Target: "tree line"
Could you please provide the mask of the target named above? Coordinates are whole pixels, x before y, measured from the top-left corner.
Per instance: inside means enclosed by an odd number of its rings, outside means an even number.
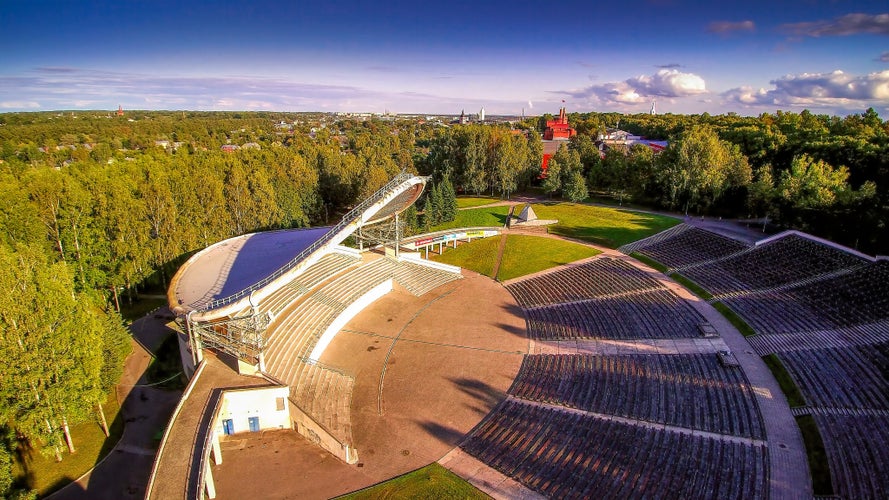
[[[889,250],[885,228],[889,217],[889,126],[871,111],[843,118],[783,112],[758,116],[570,114],[569,118],[580,133],[550,158],[548,176],[540,178],[543,149],[536,118],[518,124],[443,126],[418,120],[341,120],[325,114],[137,112],[118,117],[100,113],[0,113],[0,287],[4,296],[0,314],[4,367],[0,373],[4,396],[0,401],[4,429],[41,443],[52,453],[65,446],[65,427],[99,414],[98,404],[119,373],[128,344],[117,309],[145,285],[165,288],[171,274],[189,254],[224,238],[257,230],[334,224],[343,213],[403,169],[433,177],[419,213],[413,208],[404,217],[416,232],[456,216],[456,193],[507,197],[530,188],[579,202],[593,194],[686,213],[769,219],[783,227],[797,227],[873,253]],[[599,148],[596,135],[617,126],[629,132],[670,141],[666,151],[656,154],[647,146]],[[222,145],[242,146],[232,153],[221,150]]]
[[[642,205],[692,213],[738,218],[767,219],[773,229],[793,228],[803,230],[873,254],[889,254],[889,234],[885,229],[889,220],[889,122],[884,122],[872,108],[864,112],[843,117],[779,111],[746,118],[733,113],[722,115],[667,115],[600,113],[569,114],[569,120],[579,133],[567,146],[581,157],[581,171],[589,191]],[[669,147],[658,155],[644,145],[607,147],[602,155],[596,146],[597,137],[617,128],[655,140],[669,140]],[[561,167],[561,177],[544,184],[545,190],[578,200],[583,193],[576,179],[577,161],[562,152],[556,166]],[[545,124],[545,118],[525,120],[524,128],[537,129]]]
[[[130,343],[118,310],[146,286],[164,287],[177,266],[193,252],[222,239],[251,231],[325,224],[360,199],[376,190],[402,169],[413,169],[413,132],[406,125],[401,135],[377,124],[327,131],[317,122],[281,130],[267,117],[202,116],[183,120],[151,114],[137,120],[78,115],[26,114],[0,116],[0,289],[3,297],[0,307],[0,354],[5,358],[0,373],[0,434],[9,438],[0,440],[0,496],[13,495],[10,467],[15,446],[24,441],[62,460],[64,448],[74,452],[69,427],[87,420],[103,421],[102,404],[119,377]],[[229,153],[221,151],[221,144],[258,144]]]

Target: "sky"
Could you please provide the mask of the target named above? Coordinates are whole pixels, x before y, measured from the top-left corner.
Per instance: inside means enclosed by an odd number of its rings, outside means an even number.
[[[695,113],[756,115],[777,110],[845,115],[873,108],[885,119],[889,116],[889,4],[886,0],[716,1],[647,0],[611,2],[522,0],[248,1],[154,0],[150,1],[0,0],[0,112],[93,109],[225,110],[375,112],[442,114],[476,113],[483,107],[488,115],[556,113],[563,104],[571,112],[648,112],[655,101],[657,113]]]

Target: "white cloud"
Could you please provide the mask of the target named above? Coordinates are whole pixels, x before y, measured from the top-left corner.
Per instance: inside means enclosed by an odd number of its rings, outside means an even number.
[[[820,37],[825,36],[845,36],[859,34],[866,34],[889,35],[889,13],[879,14],[874,15],[861,13],[852,13],[830,20],[785,24],[781,26],[782,31],[798,36]]]
[[[859,76],[851,75],[837,70],[829,73],[805,73],[797,75],[788,75],[770,82],[774,88],[756,90],[748,86],[739,87],[722,93],[723,102],[749,106],[772,105],[776,106],[853,108],[866,106],[874,101],[889,101],[889,70]]]
[[[594,85],[579,90],[557,91],[553,93],[565,94],[577,99],[587,100],[591,105],[628,105],[641,103],[657,97],[676,98],[685,97],[707,93],[705,81],[702,77],[692,73],[685,73],[675,69],[661,69],[654,74],[635,77],[619,82],[612,82]]]
[[[746,31],[749,32],[755,31],[755,25],[753,21],[749,20],[745,20],[737,22],[725,21],[718,21],[712,22],[708,25],[707,30],[708,32],[720,34],[724,35],[736,32]]]
[[[484,105],[490,114],[520,113],[524,101],[499,99],[489,97],[467,98],[397,89],[381,90],[355,85],[312,83],[286,78],[235,76],[192,77],[116,72],[63,67],[38,67],[24,75],[0,76],[0,109],[17,110],[44,109],[116,109],[119,104],[129,109],[279,110],[284,111],[311,111],[321,109],[349,111],[368,111],[389,109],[396,112],[459,113],[460,109],[476,109]]]
[[[37,109],[41,107],[39,103],[35,101],[2,101],[0,104],[0,108],[9,109]]]

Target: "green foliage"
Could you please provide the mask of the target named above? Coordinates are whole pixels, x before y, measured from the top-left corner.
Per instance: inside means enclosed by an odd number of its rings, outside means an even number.
[[[24,462],[18,462],[12,467],[18,483],[31,489],[42,497],[63,487],[74,478],[80,477],[110,453],[122,436],[124,428],[124,418],[113,394],[104,402],[103,407],[109,428],[109,436],[106,437],[97,420],[97,416],[94,412],[89,419],[71,428],[71,433],[77,452],[73,454],[63,453],[64,458],[61,462],[33,447],[28,443],[20,444],[19,453]]]
[[[367,488],[336,498],[346,500],[385,499],[441,499],[445,498],[454,499],[489,499],[490,497],[437,463],[433,463],[425,467]]]
[[[20,434],[35,442],[45,443],[45,451],[56,454],[63,441],[61,434],[64,422],[70,425],[87,420],[105,395],[122,362],[128,346],[119,319],[111,319],[97,307],[96,298],[85,292],[75,292],[74,273],[65,262],[50,263],[40,252],[24,247],[14,252],[0,246],[0,287],[3,305],[0,309],[0,327],[5,333],[0,342],[0,351],[6,361],[0,371],[3,389],[0,393],[0,411],[4,422],[11,422]]]
[[[813,484],[813,493],[817,496],[830,496],[834,495],[829,463],[827,459],[827,455],[820,432],[814,418],[810,415],[802,415],[795,418],[801,432],[806,449],[807,457]]]
[[[673,208],[683,206],[687,215],[689,207],[700,207],[705,209],[716,203],[727,189],[746,186],[750,182],[752,174],[746,158],[736,146],[721,140],[713,129],[707,126],[694,126],[676,140],[670,143],[668,150],[661,156],[661,175],[669,205]]]
[[[521,235],[508,235],[497,277],[498,281],[505,281],[596,255],[602,252],[591,247],[572,242],[552,238]]]
[[[612,248],[616,248],[627,243],[655,234],[679,223],[675,218],[646,213],[596,206],[567,203],[546,203],[533,205],[533,209],[540,219],[556,219],[558,223],[547,228],[550,233],[577,239]]]
[[[563,189],[565,198],[573,202],[579,202],[587,198],[589,194],[587,189],[586,182],[580,170],[574,170],[567,178]]]
[[[764,362],[774,376],[787,400],[790,407],[801,407],[806,405],[805,400],[796,384],[776,354],[770,354],[762,358]]]
[[[433,176],[436,180],[447,178],[462,192],[478,195],[489,191],[492,195],[499,192],[501,196],[507,197],[517,189],[528,186],[539,171],[542,154],[542,144],[537,133],[515,134],[507,128],[479,125],[466,125],[437,131],[429,145],[429,153],[418,167],[421,173]]]
[[[544,192],[552,196],[561,189],[562,167],[554,155],[549,161],[547,165],[547,173],[542,185]]]
[[[458,209],[458,204],[455,190],[449,178],[445,177],[442,182],[440,189],[442,201],[441,208],[441,222],[446,222],[453,221],[456,217]]]
[[[778,182],[777,189],[780,197],[799,208],[814,208],[829,207],[846,195],[850,188],[848,184],[849,171],[844,167],[835,169],[825,162],[820,160],[816,161],[807,155],[793,158],[790,169],[783,171]]]

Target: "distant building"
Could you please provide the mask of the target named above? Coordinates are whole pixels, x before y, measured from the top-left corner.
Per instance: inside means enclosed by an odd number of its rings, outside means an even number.
[[[599,134],[597,138],[597,144],[602,152],[606,151],[609,147],[621,146],[629,148],[637,144],[645,145],[651,148],[654,153],[661,153],[668,145],[668,141],[649,140],[637,135],[633,135],[625,131],[617,129],[608,129],[605,134]]]
[[[566,112],[566,108],[560,108],[559,118],[555,120],[548,120],[543,139],[547,140],[568,139],[576,135],[576,130],[569,126]]]
[[[479,113],[479,120],[480,122],[484,122],[485,120],[485,111],[484,107],[482,107]]]
[[[543,153],[540,178],[545,178],[548,166],[549,160],[558,149],[560,145],[576,135],[576,130],[570,127],[567,117],[566,108],[561,107],[558,119],[552,120],[546,122],[547,127],[543,135]]]
[[[119,105],[119,109],[117,111],[117,116],[121,117],[124,116],[124,112],[122,108],[122,105]]]
[[[468,123],[468,118],[465,113],[465,110],[461,110],[461,114],[459,120],[459,124],[464,124]]]
[[[230,152],[228,153],[234,152],[240,149],[239,145],[227,144],[220,147],[223,152]]]

